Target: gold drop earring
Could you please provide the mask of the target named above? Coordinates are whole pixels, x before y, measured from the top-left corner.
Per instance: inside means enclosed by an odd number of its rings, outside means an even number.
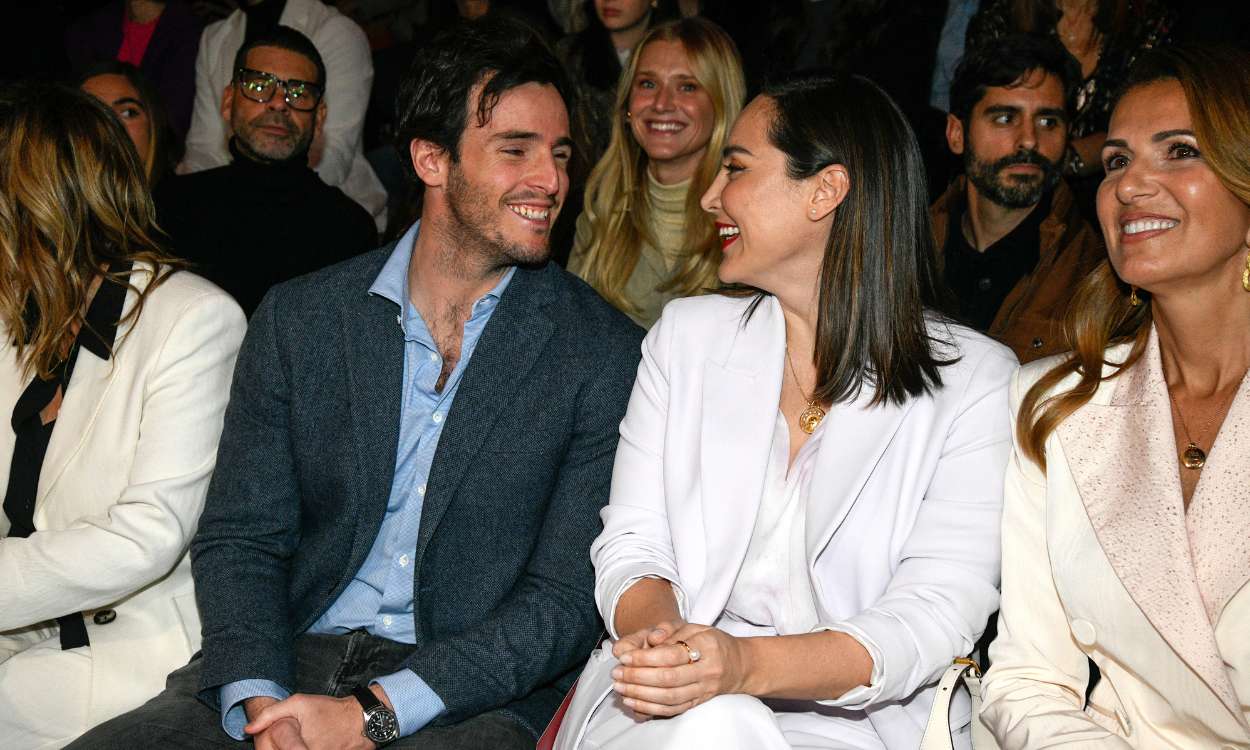
[[[1246,261],[1246,266],[1242,276],[1242,283],[1244,291],[1250,292],[1250,252],[1247,252]]]
[[[1130,306],[1135,307],[1139,306],[1141,304],[1141,300],[1138,295],[1136,286],[1131,286],[1131,293],[1129,299]],[[1249,287],[1247,291],[1250,291]],[[1250,266],[1247,267],[1250,269]],[[1248,273],[1250,273],[1248,269]]]

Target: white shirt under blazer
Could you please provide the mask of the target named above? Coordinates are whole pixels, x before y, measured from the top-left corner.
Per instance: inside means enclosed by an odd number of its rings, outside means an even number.
[[[949,344],[936,346],[939,358],[960,360],[940,369],[943,386],[906,402],[868,407],[872,391],[864,387],[855,403],[834,405],[825,418],[806,510],[806,557],[822,630],[845,631],[865,646],[874,661],[871,683],[821,703],[859,712],[857,722],[889,749],[918,748],[940,672],[971,649],[998,603],[999,537],[1003,473],[1010,447],[1007,390],[1016,361],[1009,350],[964,327],[930,320],[929,334]],[[743,318],[751,299],[710,295],[671,302],[645,340],[638,378],[622,425],[609,504],[602,513],[605,529],[592,547],[598,607],[613,637],[618,636],[613,619],[619,595],[643,575],[672,580],[682,614],[690,622],[713,623],[722,614],[748,547],[763,488],[785,368],[785,324],[778,301],[765,296],[748,322]],[[952,725],[967,725],[970,711],[966,697],[952,708]]]
[[[1003,593],[998,635],[990,650],[992,667],[983,681],[982,720],[1010,750],[1053,748],[1228,750],[1250,747],[1250,377],[1242,382],[1215,441],[1188,510],[1184,511],[1169,397],[1154,330],[1142,358],[1119,377],[1101,384],[1089,402],[1065,419],[1046,441],[1047,471],[1014,453],[1007,474],[1003,528]],[[1012,385],[1013,414],[1027,390],[1058,361],[1049,357],[1022,368]],[[1089,658],[1103,674],[1085,705]],[[1124,362],[1129,344],[1108,349],[1107,362]],[[1073,374],[1056,386],[1054,393],[1070,390],[1079,379]]]
[[[5,686],[23,694],[40,688],[55,694],[71,715],[80,702],[86,704],[87,728],[142,703],[163,688],[167,673],[187,662],[199,646],[200,633],[187,548],[197,525],[215,460],[234,363],[247,324],[237,304],[223,291],[189,272],[179,271],[151,292],[136,323],[119,326],[112,359],[105,361],[82,349],[58,414],[40,473],[33,519],[36,532],[28,538],[5,538],[9,520],[0,512],[0,682],[16,672],[26,653],[35,653],[41,641],[57,638],[55,617],[85,610],[91,663],[89,685],[58,684],[59,669],[45,661],[40,668],[45,685]],[[7,485],[15,440],[8,416],[32,377],[21,375],[14,347],[6,343],[0,350],[0,487]],[[17,708],[0,706],[0,726],[16,718]],[[131,283],[145,286],[150,274],[137,265]],[[94,618],[91,611],[108,608],[115,618]],[[132,308],[137,296],[128,291],[122,315]],[[53,725],[66,719],[55,713],[41,718]]]

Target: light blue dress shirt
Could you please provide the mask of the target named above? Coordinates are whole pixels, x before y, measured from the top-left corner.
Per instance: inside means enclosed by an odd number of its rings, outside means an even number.
[[[404,338],[403,388],[395,475],[381,528],[365,561],[338,598],[307,632],[317,634],[344,634],[359,629],[396,642],[415,643],[415,620],[413,604],[413,564],[426,486],[437,445],[464,372],[483,331],[516,269],[511,267],[493,289],[476,301],[464,327],[460,358],[441,391],[435,389],[444,361],[427,325],[410,300],[408,285],[409,262],[419,228],[419,221],[404,233],[368,292],[394,302],[400,312],[396,319]],[[442,700],[415,672],[405,669],[372,680],[382,686],[395,709],[402,737],[418,731],[446,709]],[[256,679],[232,682],[219,689],[225,731],[241,741],[247,720],[241,703],[250,697],[269,696],[282,700],[291,694],[273,681]]]

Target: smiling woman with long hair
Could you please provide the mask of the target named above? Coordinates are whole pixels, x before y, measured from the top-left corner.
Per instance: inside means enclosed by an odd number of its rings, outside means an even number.
[[[240,310],[222,291],[189,273],[160,246],[142,164],[120,123],[106,106],[72,88],[42,84],[24,84],[0,89],[0,331],[0,411],[9,427],[0,431],[0,486],[5,487],[0,522],[0,671],[0,733],[6,748],[59,747],[94,724],[136,706],[159,691],[167,673],[190,658],[200,639],[186,548],[197,521],[213,466],[232,369],[245,326]]]
[[[1156,52],[1139,61],[1114,109],[1101,157],[1106,174],[1098,193],[1098,212],[1110,257],[1078,289],[1067,331],[1076,351],[1025,366],[1012,386],[1012,405],[1017,406],[1016,445],[1006,484],[1002,609],[984,690],[983,720],[1006,748],[1058,747],[1074,743],[1109,748],[1245,748],[1250,739],[1250,379],[1250,59],[1244,50],[1210,48]],[[1092,682],[1091,660],[1102,679]]]
[[[658,25],[643,37],[622,76],[613,109],[615,113],[608,150],[590,175],[568,269],[583,278],[611,303],[646,328],[655,322],[664,304],[674,298],[698,294],[716,286],[716,269],[720,260],[720,245],[710,216],[700,208],[699,199],[720,170],[720,152],[746,95],[741,63],[731,38],[719,27],[705,19],[691,18]]]
[[[613,639],[592,657],[561,727],[586,748],[696,748],[778,750],[789,747],[912,750],[919,746],[940,673],[972,648],[997,604],[999,512],[1009,441],[1007,384],[1016,360],[1007,349],[936,314],[938,279],[919,148],[896,104],[865,78],[803,80],[769,88],[742,111],[722,151],[722,167],[701,202],[718,226],[724,258],[717,274],[732,292],[672,301],[648,336],[621,435],[603,531],[592,547],[597,603]],[[952,710],[952,726],[962,747],[969,742],[967,701]],[[639,723],[636,715],[673,718]]]

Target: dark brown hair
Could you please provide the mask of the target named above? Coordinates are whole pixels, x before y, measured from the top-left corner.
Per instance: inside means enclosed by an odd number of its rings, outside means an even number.
[[[935,247],[929,219],[924,168],[916,137],[896,104],[878,86],[862,76],[805,78],[766,88],[762,95],[770,101],[774,115],[768,133],[770,142],[786,155],[788,177],[795,180],[806,179],[833,164],[846,166],[852,185],[831,226],[821,266],[815,352],[817,375],[816,400],[829,403],[852,402],[866,385],[874,390],[872,404],[901,403],[941,385],[939,369],[955,360],[939,360],[925,320],[940,303]]]

